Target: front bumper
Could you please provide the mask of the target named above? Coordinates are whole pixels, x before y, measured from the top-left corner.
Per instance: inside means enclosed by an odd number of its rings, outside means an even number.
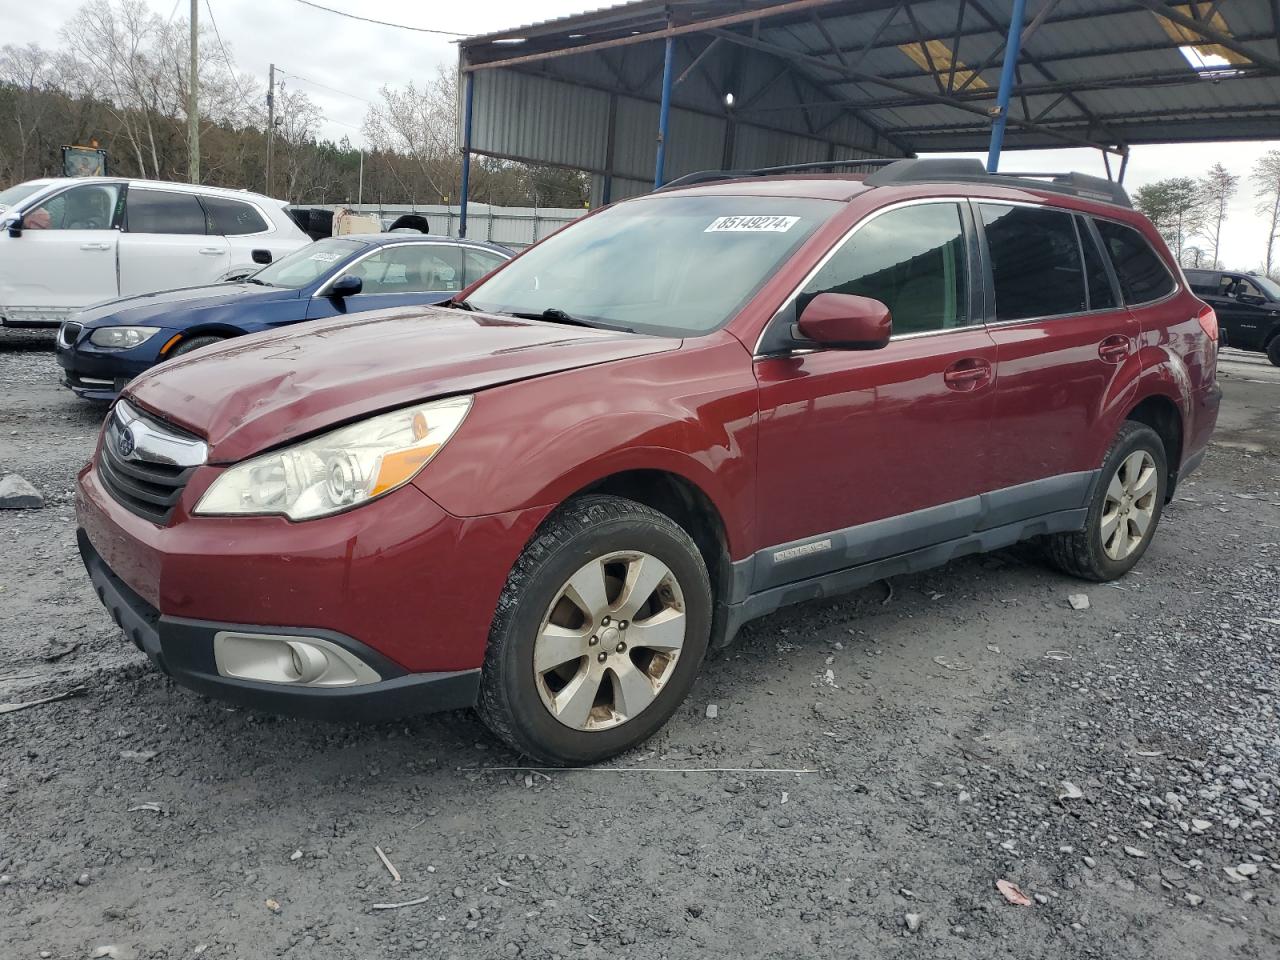
[[[81,348],[80,344],[66,345],[60,336],[55,349],[57,361],[64,371],[62,383],[83,399],[107,401],[114,401],[130,380],[156,364],[158,358],[152,354],[156,348],[144,352],[150,343],[130,350],[93,352]]]
[[[193,517],[190,511],[222,469],[213,465],[196,468],[167,522],[153,523],[114,498],[92,464],[81,472],[77,488],[77,516],[89,574],[104,602],[149,657],[181,683],[208,693],[290,713],[349,715],[345,707],[296,706],[300,701],[352,703],[371,716],[422,713],[472,703],[496,605],[512,566],[549,508],[536,508],[483,517],[455,518],[412,483],[354,510],[311,521],[292,522],[282,517]],[[376,684],[331,689],[239,681],[217,673],[211,638],[221,630],[321,638],[354,653],[386,680]],[[372,704],[386,696],[385,708]]]
[[[313,687],[253,681],[221,675],[214,654],[214,637],[222,631],[282,633],[282,629],[169,617],[160,614],[107,567],[83,530],[78,536],[81,555],[97,595],[125,634],[148,656],[152,663],[180,684],[206,695],[264,711],[323,720],[386,720],[428,712],[464,708],[475,704],[479,687],[480,669],[419,673],[411,673],[355,639],[327,631],[286,631],[298,636],[321,637],[362,660],[382,678],[377,682],[341,687]]]

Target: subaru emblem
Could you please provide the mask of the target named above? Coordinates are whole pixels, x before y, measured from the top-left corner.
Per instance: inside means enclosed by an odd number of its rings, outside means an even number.
[[[122,426],[118,434],[116,443],[117,451],[122,458],[127,458],[135,451],[136,443],[131,428],[127,426]]]

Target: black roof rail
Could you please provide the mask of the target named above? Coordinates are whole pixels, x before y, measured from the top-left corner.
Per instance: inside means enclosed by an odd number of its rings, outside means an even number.
[[[864,182],[871,187],[895,184],[953,182],[991,184],[996,177],[1004,184],[1082,197],[1132,208],[1132,202],[1122,185],[1110,180],[1074,172],[1062,173],[988,173],[982,163],[975,159],[927,158],[902,160],[884,167],[867,177]]]
[[[902,185],[916,183],[977,183],[990,185],[997,180],[1003,185],[1043,190],[1105,202],[1132,209],[1132,203],[1122,184],[1107,179],[1074,172],[1018,173],[988,173],[980,160],[968,158],[924,158],[890,159],[874,158],[808,162],[765,167],[747,170],[710,170],[691,173],[663,185],[657,190],[669,190],[703,183],[766,176],[782,173],[829,169],[836,167],[877,167],[863,182],[869,186]]]
[[[901,162],[899,158],[871,158],[805,162],[780,165],[744,170],[709,170],[693,172],[675,179],[658,188],[658,191],[691,186],[700,183],[768,176],[780,173],[823,170],[838,167],[859,166],[880,167]]]

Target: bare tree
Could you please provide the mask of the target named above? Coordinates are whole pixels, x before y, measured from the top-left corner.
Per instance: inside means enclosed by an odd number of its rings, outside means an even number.
[[[1280,234],[1280,150],[1273,149],[1264,154],[1256,163],[1251,176],[1255,189],[1255,197],[1257,201],[1256,212],[1267,225],[1267,237],[1265,249],[1264,273],[1269,276],[1273,276],[1273,270],[1277,265],[1274,257],[1276,240]]]
[[[176,171],[180,164],[168,146],[175,141],[185,144],[184,125],[189,77],[189,29],[185,20],[164,21],[141,0],[120,0],[83,6],[59,33],[65,49],[81,64],[81,87],[106,103],[142,174],[163,179],[167,167]],[[198,78],[204,123],[242,124],[250,120],[254,85],[238,75],[221,42],[211,33],[205,39],[202,28],[200,64]]]
[[[51,104],[51,98],[35,95],[52,88],[56,68],[50,55],[37,44],[31,43],[25,46],[7,45],[0,49],[0,83],[12,87],[14,94],[10,116],[16,132],[16,156],[9,157],[0,141],[0,169],[9,168],[17,179],[26,179],[28,156]]]
[[[1226,218],[1230,201],[1238,189],[1240,177],[1231,173],[1220,163],[1215,163],[1199,182],[1200,199],[1205,237],[1213,244],[1209,267],[1215,268],[1219,260],[1221,234],[1222,226]]]
[[[380,91],[382,103],[370,107],[364,123],[364,132],[373,150],[411,156],[419,173],[435,200],[456,197],[459,189],[460,168],[455,139],[458,120],[457,107],[457,77],[453,70],[441,66],[435,77],[419,87],[411,80],[402,90],[385,85]]]

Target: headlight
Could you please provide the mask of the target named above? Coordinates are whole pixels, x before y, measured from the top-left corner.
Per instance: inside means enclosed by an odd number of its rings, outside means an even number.
[[[125,349],[138,346],[145,342],[158,333],[161,328],[138,326],[120,326],[118,327],[106,327],[95,329],[90,337],[90,341],[95,345],[106,348]]]
[[[383,414],[275,452],[242,462],[221,474],[201,498],[194,512],[201,515],[236,515],[277,514],[299,521],[333,514],[378,497],[407,483],[429,462],[459,426],[472,404],[469,396],[421,404]]]

